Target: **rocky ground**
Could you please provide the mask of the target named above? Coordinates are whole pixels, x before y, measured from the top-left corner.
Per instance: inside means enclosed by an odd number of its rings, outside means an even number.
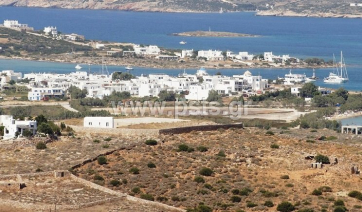
[[[157,146],[149,146],[142,144],[123,150],[118,151],[107,157],[109,163],[101,166],[96,162],[87,164],[76,171],[82,178],[95,182],[116,190],[140,197],[144,194],[150,194],[157,201],[183,208],[188,208],[196,206],[202,202],[216,210],[274,211],[276,206],[269,208],[263,204],[267,201],[272,201],[275,206],[282,201],[290,201],[300,209],[307,208],[313,208],[318,211],[324,209],[332,212],[335,199],[342,199],[350,211],[357,211],[362,202],[346,196],[350,190],[361,190],[360,176],[350,174],[351,165],[359,165],[362,161],[359,138],[344,136],[328,131],[311,132],[306,130],[274,130],[275,135],[265,135],[266,132],[249,128],[242,130],[221,130],[213,132],[194,132],[187,134],[168,136],[159,136]],[[311,169],[310,164],[314,161],[305,159],[306,156],[321,154],[328,156],[332,162],[337,158],[339,163],[335,165],[326,165],[321,169]],[[313,190],[326,186],[332,189],[319,196],[312,195]],[[213,170],[212,176],[201,176],[200,171],[204,166]],[[178,151],[180,143],[194,149],[188,152]],[[111,179],[127,182],[115,187],[110,184]],[[315,139],[325,134],[331,141],[319,141]],[[201,152],[197,149],[201,146],[207,147],[207,151]],[[140,173],[136,174],[130,172],[132,168],[137,168]],[[95,176],[102,176],[104,180],[95,180]],[[275,144],[279,147],[271,148],[271,144]],[[195,182],[197,177],[203,177],[199,181]]]

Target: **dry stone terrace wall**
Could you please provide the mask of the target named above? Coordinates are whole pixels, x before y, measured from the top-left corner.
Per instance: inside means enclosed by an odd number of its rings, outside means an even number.
[[[220,125],[210,125],[194,126],[177,128],[165,129],[160,130],[158,134],[167,135],[180,134],[185,133],[189,133],[192,131],[212,131],[220,129],[240,128],[243,128],[243,124],[241,122],[240,124],[236,124]]]

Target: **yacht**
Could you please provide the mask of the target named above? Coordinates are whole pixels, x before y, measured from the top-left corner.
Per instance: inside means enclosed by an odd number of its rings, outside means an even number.
[[[133,68],[132,66],[131,66],[126,66],[125,69],[129,71],[134,69]]]
[[[285,78],[284,83],[286,85],[291,85],[304,83],[306,80],[306,75],[304,74],[292,74],[291,69],[289,73],[290,74],[285,74]]]
[[[180,41],[181,46],[182,45],[184,45],[188,42],[182,41]]]
[[[82,68],[78,63],[75,67],[75,69],[80,70]]]
[[[347,71],[346,66],[344,60],[342,50],[341,53],[341,60],[339,64],[340,65],[336,65],[336,71],[333,73],[331,72],[328,77],[324,78],[324,83],[333,84],[339,84],[347,82],[349,80]]]

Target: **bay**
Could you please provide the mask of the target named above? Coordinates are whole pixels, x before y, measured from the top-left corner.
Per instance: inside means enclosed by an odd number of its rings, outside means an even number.
[[[105,10],[80,10],[10,7],[0,7],[0,20],[15,19],[22,23],[26,23],[38,30],[46,26],[55,26],[64,33],[76,33],[85,35],[87,39],[105,40],[121,42],[128,42],[144,44],[153,44],[167,48],[203,50],[207,49],[230,50],[235,52],[246,51],[256,54],[271,50],[275,55],[284,54],[302,58],[315,57],[331,60],[333,54],[339,55],[339,51],[343,51],[348,68],[350,79],[348,83],[340,85],[328,85],[323,83],[322,79],[327,76],[333,69],[316,69],[316,75],[321,79],[315,83],[320,86],[336,88],[341,87],[351,90],[358,91],[362,89],[360,75],[362,67],[362,35],[362,19],[315,18],[297,17],[277,17],[257,16],[253,13],[170,13],[132,12]],[[25,73],[34,72],[56,72],[67,73],[75,70],[73,64],[68,64],[14,60],[0,60],[0,69],[11,69]],[[225,31],[261,35],[261,37],[246,38],[242,37],[234,38],[177,37],[170,34],[179,32],[210,29],[216,31]],[[251,69],[252,74],[258,74],[271,79],[283,76],[290,71],[286,69]],[[154,73],[165,73],[176,76],[184,70],[137,68],[132,72],[136,75]],[[219,71],[225,75],[242,74],[247,70],[233,69],[224,69],[220,70],[209,70],[210,75]],[[295,69],[292,73],[305,73],[309,76],[313,75],[311,69]],[[118,71],[123,71],[125,67],[109,66],[109,72]],[[100,72],[100,66],[91,66],[91,72]],[[178,44],[182,39],[188,43],[184,45]],[[191,74],[197,70],[186,70]],[[87,65],[81,65],[87,70]]]

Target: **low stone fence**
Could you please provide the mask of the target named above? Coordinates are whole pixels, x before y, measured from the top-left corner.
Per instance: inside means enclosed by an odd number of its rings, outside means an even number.
[[[76,132],[81,133],[99,134],[110,135],[115,135],[120,136],[118,135],[129,136],[136,136],[134,135],[141,136],[156,136],[159,134],[159,130],[157,129],[135,129],[115,128],[90,128],[79,126],[70,125]]]
[[[243,124],[241,122],[240,124],[236,124],[218,125],[207,125],[195,126],[185,127],[175,128],[165,129],[159,130],[159,134],[168,135],[176,134],[189,133],[192,131],[212,131],[220,129],[240,128],[243,128]]]

